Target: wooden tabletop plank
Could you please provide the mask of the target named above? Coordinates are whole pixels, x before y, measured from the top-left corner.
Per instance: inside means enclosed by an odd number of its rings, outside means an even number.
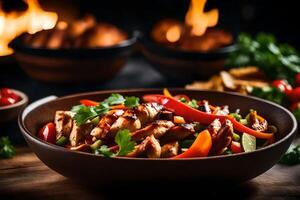
[[[74,197],[81,197],[78,199],[110,199],[113,197],[119,198],[120,194],[129,196],[136,199],[142,195],[155,198],[156,193],[168,194],[169,190],[162,188],[155,190],[150,194],[148,188],[140,189],[136,198],[132,197],[132,190],[126,189],[120,193],[109,190],[104,190],[86,187],[72,181],[64,177],[53,171],[43,164],[28,147],[17,148],[17,155],[11,159],[4,159],[0,160],[0,199],[42,199],[77,199]],[[275,165],[275,166],[260,176],[239,186],[226,187],[222,188],[216,188],[215,190],[220,192],[211,195],[224,195],[225,193],[239,195],[240,198],[254,199],[265,198],[283,198],[296,199],[300,198],[300,165],[292,166]],[[182,187],[181,192],[172,194],[193,195],[197,195],[197,190],[192,190]],[[138,192],[134,190],[136,194]],[[206,194],[210,194],[208,191]]]

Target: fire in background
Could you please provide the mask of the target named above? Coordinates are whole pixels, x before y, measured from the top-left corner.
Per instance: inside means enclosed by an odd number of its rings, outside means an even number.
[[[26,32],[33,34],[39,31],[44,30],[52,29],[56,24],[58,19],[58,15],[54,12],[48,12],[42,9],[42,8],[37,0],[23,0],[29,7],[24,11],[15,11],[5,12],[0,1],[0,56],[10,55],[14,51],[7,46],[14,38],[23,33]]]
[[[233,40],[232,35],[224,30],[213,28],[217,25],[219,17],[219,9],[213,9],[205,12],[205,8],[206,0],[191,0],[190,5],[185,17],[185,23],[175,19],[164,19],[158,22],[153,28],[151,35],[154,40],[158,43],[163,44],[170,47],[174,47],[182,50],[189,51],[208,51],[222,47],[231,44]]]

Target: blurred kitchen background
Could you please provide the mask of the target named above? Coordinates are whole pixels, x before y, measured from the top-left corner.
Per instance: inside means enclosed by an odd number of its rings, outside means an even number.
[[[88,13],[96,16],[98,20],[104,21],[134,29],[139,28],[139,29],[148,28],[152,24],[160,19],[167,17],[183,19],[190,2],[189,0],[162,0],[142,1],[136,0],[120,1],[116,0],[104,1],[91,0],[87,1],[79,0],[63,0],[59,1],[43,0],[38,0],[43,8],[48,11],[54,11],[58,13],[59,19],[68,21]],[[207,0],[206,9],[215,8],[219,8],[220,14],[220,24],[227,22],[236,30],[241,31],[245,31],[253,33],[260,31],[271,32],[281,40],[292,44],[298,48],[300,47],[299,34],[300,30],[297,25],[299,17],[298,13],[299,9],[294,0],[279,1],[267,0],[262,1],[258,0],[244,0],[240,1],[236,0]],[[1,0],[2,8],[8,12],[27,9],[26,3],[21,0]]]

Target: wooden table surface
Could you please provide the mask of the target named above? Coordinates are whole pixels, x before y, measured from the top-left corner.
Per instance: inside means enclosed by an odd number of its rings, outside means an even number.
[[[206,195],[214,197],[222,197],[226,196],[234,198],[245,199],[300,199],[300,165],[290,166],[276,165],[267,172],[256,178],[240,185],[217,186],[210,186],[207,188],[199,188],[196,186],[178,186],[180,189],[164,187],[159,188],[152,186],[142,187],[138,189],[134,187],[119,187],[116,192],[114,189],[89,188],[76,183],[56,173],[43,164],[28,147],[18,147],[17,154],[13,159],[4,159],[0,160],[0,200],[9,199],[61,199],[65,200],[70,199],[141,199],[141,198],[152,199],[159,197],[162,195],[168,195],[168,199],[182,196],[184,199],[193,198],[194,195],[201,196]]]

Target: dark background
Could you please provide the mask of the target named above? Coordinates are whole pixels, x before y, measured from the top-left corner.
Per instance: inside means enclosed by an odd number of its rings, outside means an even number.
[[[189,4],[190,0],[100,0],[61,0],[57,1],[49,0],[39,0],[45,9],[59,12],[59,16],[64,20],[69,20],[83,15],[86,13],[92,13],[100,20],[114,23],[130,29],[140,29],[149,28],[150,25],[162,18],[169,17],[183,19]],[[220,25],[230,26],[235,31],[245,31],[255,33],[259,31],[263,31],[273,33],[282,41],[291,43],[299,49],[300,47],[300,40],[298,36],[300,32],[299,25],[299,7],[296,0],[275,1],[273,0],[208,0],[206,8],[219,8],[220,12]],[[21,0],[0,0],[3,4],[4,9],[8,11],[19,9],[26,9],[26,4]]]
[[[189,4],[190,0],[100,0],[61,0],[57,1],[49,0],[40,0],[44,9],[58,12],[59,16],[61,20],[71,21],[88,13],[96,16],[99,21],[103,21],[110,22],[128,30],[137,30],[145,31],[150,28],[152,24],[165,17],[183,19]],[[11,62],[2,62],[2,58],[0,58],[0,87],[8,87],[17,89],[23,91],[29,96],[30,102],[49,95],[55,95],[60,96],[75,93],[88,91],[109,89],[132,88],[169,87],[184,87],[183,83],[167,80],[152,68],[150,64],[139,54],[135,53],[128,62],[122,71],[117,76],[107,83],[52,84],[40,82],[29,78],[19,67],[17,63]],[[299,9],[295,1],[289,0],[282,1],[264,0],[208,0],[206,8],[218,8],[220,12],[220,18],[219,25],[225,27],[231,31],[237,33],[242,31],[249,32],[254,34],[261,31],[272,33],[282,42],[287,42],[300,49],[299,13]],[[16,141],[22,141],[19,135],[18,127],[16,122],[13,122],[0,125],[0,134],[9,135]],[[0,0],[5,11],[9,12],[15,10],[26,10],[27,6],[22,0]]]

